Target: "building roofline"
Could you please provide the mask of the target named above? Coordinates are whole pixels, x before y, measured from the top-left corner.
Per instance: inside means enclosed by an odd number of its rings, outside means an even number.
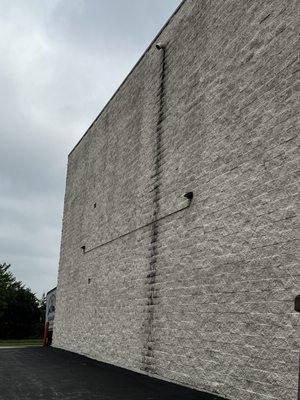
[[[70,156],[90,130],[101,115],[106,109],[115,97],[137,67],[158,38],[181,8],[183,5],[187,0],[182,0],[178,7],[176,9],[163,26],[159,31],[146,49],[133,67],[125,78],[117,89],[97,116],[92,123],[88,128],[84,134],[70,152],[69,155]]]
[[[54,288],[47,292],[46,296],[57,289],[57,287]]]

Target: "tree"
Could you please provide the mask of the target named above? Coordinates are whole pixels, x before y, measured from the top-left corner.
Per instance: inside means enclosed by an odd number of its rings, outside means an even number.
[[[10,264],[5,263],[0,265],[0,339],[11,338],[24,338],[40,336],[42,331],[40,317],[39,301],[29,288],[25,288],[22,282],[16,280],[15,276],[9,270]]]
[[[9,302],[13,292],[14,288],[16,289],[17,283],[15,278],[12,273],[7,270],[10,268],[10,264],[9,264],[3,263],[5,264],[0,264],[0,321],[4,316],[8,307]]]

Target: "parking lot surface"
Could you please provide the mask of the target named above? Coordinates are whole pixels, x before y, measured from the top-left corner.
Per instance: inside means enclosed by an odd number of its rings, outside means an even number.
[[[0,348],[0,400],[7,400],[84,400],[197,400],[215,400],[219,397],[202,393],[126,370],[106,364],[98,362],[76,354],[53,348],[27,347],[23,348]]]

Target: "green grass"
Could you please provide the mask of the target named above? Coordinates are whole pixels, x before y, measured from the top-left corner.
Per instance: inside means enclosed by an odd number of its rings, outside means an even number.
[[[21,345],[19,346],[30,345],[42,345],[43,340],[41,339],[22,339],[18,340],[10,339],[12,340],[9,339],[5,340],[0,340],[0,346],[16,346]]]

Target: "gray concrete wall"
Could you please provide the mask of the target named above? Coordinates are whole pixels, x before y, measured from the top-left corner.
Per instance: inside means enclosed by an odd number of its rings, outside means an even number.
[[[165,53],[151,46],[116,94],[69,156],[57,298],[54,345],[106,362],[155,375],[235,400],[295,400],[299,368],[300,318],[293,310],[294,297],[300,292],[299,255],[299,77],[299,26],[300,4],[298,0],[263,1],[235,0],[198,1],[186,0],[157,39],[166,44]],[[190,190],[195,193],[191,205],[182,195]],[[80,246],[87,246],[84,255]]]

